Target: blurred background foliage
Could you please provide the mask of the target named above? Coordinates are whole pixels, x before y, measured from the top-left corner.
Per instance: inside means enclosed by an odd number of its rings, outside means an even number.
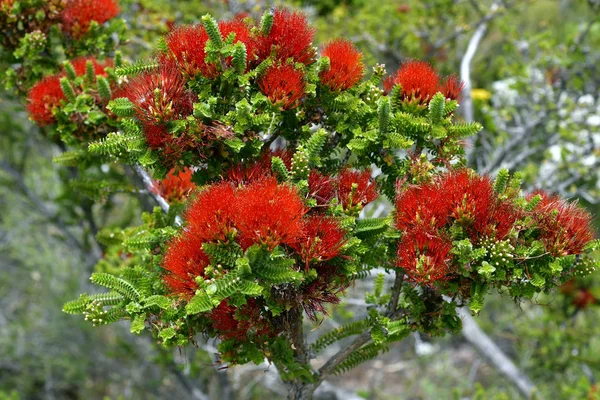
[[[471,81],[463,103],[465,119],[471,103],[473,118],[484,123],[485,130],[467,145],[471,164],[480,172],[493,174],[501,168],[523,169],[529,192],[540,188],[582,201],[597,216],[600,197],[600,66],[600,0],[404,0],[378,0],[213,1],[121,0],[128,40],[119,46],[127,59],[150,55],[159,38],[177,23],[195,23],[207,11],[220,18],[257,17],[266,8],[283,4],[303,8],[318,28],[317,47],[339,35],[353,40],[364,53],[367,64],[384,63],[390,73],[406,58],[427,59],[445,74],[455,73]],[[95,328],[60,311],[63,303],[89,288],[85,278],[103,253],[94,236],[100,227],[125,227],[139,222],[136,210],[153,208],[146,193],[134,186],[130,171],[110,165],[78,175],[77,171],[56,166],[51,160],[65,149],[46,140],[44,132],[29,122],[23,106],[9,90],[1,92],[0,109],[0,399],[131,399],[174,398],[183,399],[278,398],[283,394],[266,366],[236,368],[220,371],[215,365],[210,345],[167,352],[156,347],[148,336],[133,337],[124,324]],[[477,322],[496,343],[535,384],[539,398],[600,399],[600,385],[600,272],[576,279],[557,293],[537,297],[535,304],[516,304],[498,295],[488,302]],[[329,399],[346,389],[345,398],[394,399],[513,399],[520,392],[461,336],[434,339],[413,335],[381,358],[330,382],[338,388],[329,393]],[[332,325],[353,319],[353,298],[361,299],[368,286],[351,288],[349,302],[332,311]],[[91,175],[123,188],[106,196],[81,190]],[[465,64],[465,54],[481,27],[486,27],[470,63]],[[370,212],[379,214],[386,208],[376,207]]]

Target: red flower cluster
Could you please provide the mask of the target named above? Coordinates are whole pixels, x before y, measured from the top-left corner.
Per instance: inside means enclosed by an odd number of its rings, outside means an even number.
[[[144,131],[149,146],[153,148],[159,148],[172,139],[165,126],[166,122],[186,117],[193,112],[193,96],[185,87],[185,81],[179,70],[171,63],[166,62],[161,65],[158,70],[151,72],[145,72],[135,77],[117,93],[114,97],[127,97],[136,107],[136,114],[144,126]]]
[[[412,60],[403,63],[394,76],[390,76],[384,84],[385,91],[389,93],[395,85],[401,85],[402,91],[402,100],[405,101],[426,105],[437,92],[441,92],[447,98],[457,100],[459,97],[463,87],[463,83],[454,76],[450,76],[443,79],[439,76],[437,70],[427,62]]]
[[[302,200],[295,189],[286,185],[279,185],[276,179],[272,178],[252,183],[240,189],[239,194],[239,201],[237,205],[237,226],[239,230],[239,243],[245,249],[256,243],[266,245],[270,250],[281,244],[293,245],[302,234],[303,226],[303,217],[306,211]]]
[[[254,336],[263,336],[272,334],[273,330],[267,320],[261,316],[260,309],[254,299],[248,299],[247,303],[240,307],[236,307],[229,305],[225,300],[209,314],[213,326],[217,331],[221,339],[226,340],[232,339],[243,340],[250,334]]]
[[[56,119],[52,111],[60,105],[61,101],[65,99],[65,96],[60,85],[60,79],[66,75],[63,71],[59,74],[48,76],[35,84],[28,94],[28,100],[27,109],[31,119],[39,125],[44,126],[55,123]],[[93,63],[96,75],[101,75],[106,76],[105,68],[113,65],[112,59],[108,59],[103,62],[99,62],[96,58],[85,58],[81,57],[71,61],[77,76],[81,76],[85,74],[87,60]]]
[[[399,193],[396,199],[397,228],[404,231],[419,230],[435,230],[450,226],[454,222],[459,223],[468,235],[475,241],[486,236],[494,237],[499,240],[503,239],[508,235],[519,215],[518,211],[509,200],[499,200],[494,192],[491,180],[487,177],[481,177],[473,174],[468,170],[464,169],[446,173],[428,184],[413,186]]]
[[[539,229],[540,240],[544,243],[547,252],[556,257],[574,254],[581,254],[586,244],[594,239],[592,227],[592,216],[586,211],[575,203],[568,203],[557,196],[552,196],[542,192],[538,192],[542,199],[533,211],[532,215],[535,222]]]
[[[258,80],[258,84],[262,92],[275,104],[285,110],[296,107],[300,99],[304,96],[306,89],[306,84],[304,74],[302,71],[289,64],[273,65],[267,70],[263,76]]]
[[[272,169],[272,157],[279,157],[284,163],[289,170],[291,166],[292,153],[286,150],[278,150],[274,152],[269,151],[264,153],[260,159],[256,161],[251,161],[241,164],[237,164],[225,172],[224,176],[226,180],[237,185],[243,185],[269,177],[274,176]]]
[[[450,271],[450,251],[452,247],[452,242],[438,235],[432,234],[425,231],[416,231],[405,234],[399,245],[397,254],[398,258],[397,265],[403,268],[407,274],[413,281],[425,284],[433,282],[447,279]]]
[[[83,76],[86,72],[86,65],[88,61],[92,62],[94,69],[95,75],[107,76],[106,67],[113,67],[113,59],[106,59],[103,63],[94,58],[86,57],[80,57],[70,62],[73,66],[77,76]]]
[[[378,196],[376,185],[371,179],[371,172],[369,168],[363,171],[353,171],[349,169],[344,169],[336,176],[324,176],[315,171],[311,171],[308,180],[309,192],[310,196],[314,198],[319,206],[328,204],[333,198],[337,198],[345,210],[359,210],[369,203],[375,200]]]
[[[184,202],[192,192],[196,189],[196,185],[192,181],[193,170],[186,168],[178,173],[173,169],[169,172],[165,178],[160,181],[155,182],[153,189],[154,192],[166,199],[169,203]]]
[[[305,264],[306,270],[308,270],[311,261],[316,260],[319,262],[330,260],[339,255],[342,247],[346,243],[345,238],[346,232],[335,218],[317,215],[308,218],[301,238],[297,242],[292,244],[292,248],[300,255]]]
[[[186,232],[183,235],[173,240],[170,244],[163,260],[162,266],[168,273],[163,276],[164,281],[169,287],[172,293],[176,293],[188,298],[192,298],[198,287],[196,281],[196,277],[203,277],[205,268],[209,265],[209,260],[202,248],[202,237]]]
[[[206,63],[205,59],[206,55],[205,50],[205,45],[209,38],[205,28],[201,25],[184,25],[174,28],[166,37],[166,45],[181,71],[191,77],[200,74],[209,78],[214,78],[218,73],[216,64]]]
[[[330,58],[330,69],[320,72],[319,76],[322,83],[333,91],[346,90],[357,84],[364,77],[364,65],[362,62],[362,55],[349,40],[339,39],[331,42],[323,48],[322,56]]]
[[[280,185],[275,178],[265,178],[241,187],[234,187],[228,182],[214,185],[199,194],[186,213],[186,219],[189,224],[189,230],[206,241],[225,242],[235,237],[244,250],[255,244],[260,244],[272,249],[281,244],[291,245],[301,236],[303,228],[303,216],[306,212],[302,199],[294,188],[287,185]]]
[[[179,68],[189,77],[193,77],[199,74],[212,80],[220,74],[220,66],[215,63],[207,62],[206,57],[205,47],[209,37],[203,25],[184,25],[176,28],[167,35],[166,42],[171,56],[176,62]],[[254,40],[250,35],[250,30],[247,24],[241,20],[235,20],[231,21],[223,21],[219,23],[219,30],[225,40],[230,34],[235,33],[235,38],[234,43],[241,42],[245,44],[247,55],[247,60],[253,60],[255,53],[255,45]]]
[[[259,63],[274,54],[277,60],[284,62],[290,58],[297,62],[307,65],[311,64],[315,61],[316,53],[312,45],[315,29],[310,26],[304,14],[297,11],[292,11],[285,9],[278,9],[274,11],[273,20],[273,24],[268,35],[259,35],[257,39],[256,49],[257,61]]]
[[[117,0],[67,0],[66,6],[61,15],[62,19],[62,24],[63,30],[72,36],[77,39],[81,38],[89,29],[91,22],[95,20],[98,24],[102,24],[118,15],[120,11]]]
[[[170,272],[164,279],[174,293],[188,294],[196,288],[195,278],[202,275],[206,264],[202,244],[207,243],[225,244],[235,241],[245,250],[256,243],[271,250],[280,245],[287,245],[290,250],[295,250],[308,269],[310,262],[322,263],[338,256],[345,241],[345,232],[334,218],[321,216],[305,217],[307,210],[301,197],[293,187],[283,184],[279,184],[275,178],[268,176],[249,182],[244,186],[236,186],[227,181],[213,185],[197,194],[185,215],[188,225],[182,236],[173,241],[170,245],[164,263],[164,269]],[[193,256],[194,247],[201,255]],[[193,260],[187,265],[186,259]]]
[[[65,97],[60,85],[60,76],[47,76],[33,86],[28,95],[28,100],[27,109],[32,120],[40,126],[44,126],[57,122],[53,112],[54,108],[58,107]]]
[[[452,246],[448,229],[455,223],[459,225],[472,241],[477,242],[486,237],[493,237],[499,240],[503,239],[508,235],[519,216],[519,212],[510,200],[500,200],[494,192],[492,183],[489,178],[471,174],[467,169],[445,173],[430,183],[417,186],[412,186],[400,192],[396,199],[396,227],[405,233],[398,247],[398,263],[415,282],[428,283],[444,279],[449,272],[448,253]]]

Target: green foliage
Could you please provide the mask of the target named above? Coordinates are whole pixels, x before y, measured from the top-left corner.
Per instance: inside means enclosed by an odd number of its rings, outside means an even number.
[[[105,77],[98,75],[96,78],[98,89],[98,91],[101,97],[104,101],[108,101],[112,98],[112,94],[109,83]]]
[[[120,117],[130,117],[134,114],[135,110],[134,104],[130,100],[126,98],[118,98],[111,100],[107,106],[107,109],[114,113]]]
[[[119,66],[115,69],[115,74],[120,77],[127,76],[132,76],[156,69],[158,67],[158,63],[154,60],[140,60],[132,64],[127,64]]]
[[[94,283],[98,285],[103,286],[107,288],[115,291],[119,293],[125,297],[130,300],[137,300],[140,298],[140,294],[136,288],[130,283],[121,278],[105,273],[93,273],[90,279]]]

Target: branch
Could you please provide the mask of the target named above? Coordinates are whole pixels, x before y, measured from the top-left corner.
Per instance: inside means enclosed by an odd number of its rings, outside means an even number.
[[[150,176],[147,171],[140,166],[136,165],[132,167],[138,176],[142,181],[148,192],[151,196],[165,213],[168,213],[170,209],[170,206],[166,200],[159,194],[155,192],[154,187],[154,180]],[[182,220],[180,216],[175,216],[175,222],[178,226],[182,225]]]
[[[360,335],[348,346],[340,350],[329,359],[318,371],[317,386],[329,375],[333,373],[338,366],[353,352],[369,342],[371,339],[371,334],[370,330]],[[395,282],[392,291],[392,296],[386,312],[386,316],[393,320],[403,314],[402,312],[398,312],[397,307],[404,278],[404,273],[396,273]]]
[[[465,308],[457,308],[457,312],[462,319],[463,325],[462,333],[466,340],[475,348],[503,375],[513,384],[517,387],[521,394],[526,398],[530,398],[535,389],[534,385],[526,374],[518,369],[516,365],[510,360],[485,332],[483,332],[471,315],[469,310]]]

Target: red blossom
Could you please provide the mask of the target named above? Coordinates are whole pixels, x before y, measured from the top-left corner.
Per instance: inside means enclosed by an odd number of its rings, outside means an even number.
[[[338,198],[345,209],[360,207],[361,208],[379,197],[375,183],[371,179],[371,170],[367,169],[362,171],[352,171],[348,169],[344,169],[339,175],[337,179],[338,191]]]
[[[574,254],[581,254],[586,244],[594,239],[592,224],[592,216],[585,210],[576,203],[569,203],[556,196],[549,195],[543,192],[538,192],[542,199],[532,213],[533,218],[539,230],[540,239],[544,244],[548,252],[554,256],[562,256]]]
[[[53,109],[59,106],[61,102],[65,97],[60,85],[60,76],[47,76],[33,86],[28,95],[28,100],[27,109],[31,119],[41,126],[51,124],[57,122],[53,114]]]
[[[349,40],[339,39],[333,41],[326,45],[321,55],[330,59],[330,68],[321,72],[319,76],[322,83],[333,91],[349,89],[358,83],[364,76],[364,65],[362,62],[362,55]]]
[[[451,271],[450,256],[450,251],[452,248],[452,242],[439,236],[422,231],[416,231],[404,235],[399,244],[397,265],[405,270],[406,273],[413,282],[424,284],[429,284],[438,281],[448,279]]]
[[[449,226],[455,221],[462,226],[466,233],[475,241],[487,236],[494,237],[499,240],[506,238],[520,214],[510,200],[499,200],[495,194],[491,180],[487,177],[481,177],[470,173],[467,169],[457,171],[451,171],[437,178],[432,182],[417,186],[411,186],[398,193],[396,200],[396,227],[401,230],[419,230],[434,231]]]
[[[285,61],[290,57],[296,62],[308,65],[314,62],[316,54],[312,44],[315,32],[315,29],[310,26],[304,14],[298,11],[291,11],[287,9],[277,9],[274,13],[273,24],[269,33],[267,36],[259,35],[257,42],[257,51],[258,63],[264,60],[274,53],[278,60]]]
[[[260,159],[237,164],[224,172],[224,179],[238,186],[246,184],[269,177],[273,177],[274,175],[272,168],[272,157],[280,157],[288,169],[290,168],[292,155],[290,151],[284,150],[278,150],[274,152],[270,151],[265,152]]]
[[[440,88],[440,90],[446,98],[454,100],[459,100],[461,94],[464,87],[464,83],[455,75],[450,75],[452,76],[447,77],[444,82]]]
[[[401,95],[403,101],[412,102],[422,105],[427,105],[433,96],[438,92],[442,92],[447,98],[454,99],[458,99],[463,88],[463,84],[459,79],[454,76],[449,76],[443,80],[438,74],[437,70],[427,62],[416,60],[411,60],[402,64],[396,74],[388,78],[384,84],[385,91],[389,93],[395,85],[400,84],[402,89]]]
[[[231,33],[235,33],[235,38],[234,43],[240,42],[244,44],[246,48],[247,60],[253,60],[255,56],[256,48],[256,44],[254,39],[250,35],[250,30],[247,24],[241,19],[235,19],[231,21],[223,21],[219,22],[219,29],[223,38],[223,39],[227,39]]]
[[[348,280],[340,280],[341,276],[333,276],[327,271],[323,271],[316,280],[301,288],[300,302],[309,319],[316,321],[318,312],[327,316],[326,304],[338,304],[340,301],[339,294],[345,290],[349,284]]]
[[[153,191],[166,199],[168,203],[180,202],[184,202],[192,192],[196,189],[196,185],[192,181],[193,170],[185,168],[177,173],[172,169],[164,179],[156,182],[153,188]]]
[[[117,0],[67,0],[66,6],[61,14],[62,20],[62,26],[63,30],[72,36],[77,39],[81,38],[89,29],[91,22],[96,21],[99,25],[117,16],[120,11]]]
[[[271,250],[280,244],[293,245],[303,233],[303,217],[306,212],[303,201],[296,189],[284,184],[280,185],[275,178],[267,178],[262,180],[254,182],[239,190],[237,206],[236,225],[239,230],[239,242],[244,250],[254,244],[261,244],[266,246]]]
[[[226,300],[220,303],[218,307],[211,311],[209,317],[212,322],[213,327],[221,339],[226,340],[234,339],[241,341],[248,339],[249,336],[255,336],[272,335],[272,330],[270,325],[266,319],[262,317],[259,307],[254,299],[248,299],[247,303],[240,307],[230,306]]]
[[[227,242],[234,234],[234,222],[236,215],[235,209],[237,204],[236,191],[231,184],[226,182],[219,184],[213,185],[202,191],[195,196],[194,200],[187,210],[185,216],[189,226],[189,231],[205,242]]]
[[[338,220],[332,217],[318,216],[308,217],[305,225],[304,232],[297,242],[291,245],[305,263],[307,271],[312,260],[318,262],[327,261],[339,255],[342,247],[346,242],[345,238],[346,232],[340,225]]]
[[[271,66],[259,80],[258,84],[262,92],[275,104],[285,110],[296,107],[299,100],[304,96],[306,88],[304,73],[289,64]]]
[[[135,77],[118,92],[135,104],[137,117],[143,122],[155,124],[156,123],[162,123],[188,116],[192,113],[193,109],[192,95],[185,89],[185,80],[177,68],[168,62],[160,66],[158,70],[150,72],[145,72]]]
[[[103,62],[98,61],[95,57],[80,57],[76,59],[71,61],[77,76],[81,76],[85,75],[86,71],[86,67],[87,61],[91,61],[93,65],[95,75],[107,76],[105,69],[113,66],[113,59],[107,59]]]
[[[414,60],[410,60],[402,64],[398,71],[386,81],[384,86],[386,91],[390,92],[393,86],[400,84],[402,88],[402,96],[404,100],[416,100],[420,103],[428,103],[431,98],[439,91],[439,77],[436,70],[428,62]]]
[[[332,199],[336,197],[336,190],[337,180],[330,176],[321,174],[315,170],[311,170],[309,174],[308,181],[309,196],[313,198],[317,201],[317,205],[320,206],[327,205]]]
[[[171,241],[165,255],[162,266],[168,272],[162,277],[172,293],[179,294],[187,298],[191,298],[195,293],[198,286],[195,280],[195,277],[204,276],[204,270],[210,263],[208,258],[202,249],[202,238],[190,232],[185,232],[183,235],[176,238]]]
[[[451,205],[450,198],[438,192],[437,188],[433,185],[413,185],[399,192],[396,198],[396,225],[399,230],[405,231],[417,225],[422,226],[426,229],[439,229],[446,225],[448,222]]]
[[[206,55],[205,50],[206,42],[210,39],[205,29],[202,25],[183,25],[175,28],[166,36],[166,43],[171,55],[175,60],[179,68],[186,74],[191,77],[201,74],[203,76],[212,79],[218,75],[218,69],[216,64],[212,63],[207,63],[205,59]]]

